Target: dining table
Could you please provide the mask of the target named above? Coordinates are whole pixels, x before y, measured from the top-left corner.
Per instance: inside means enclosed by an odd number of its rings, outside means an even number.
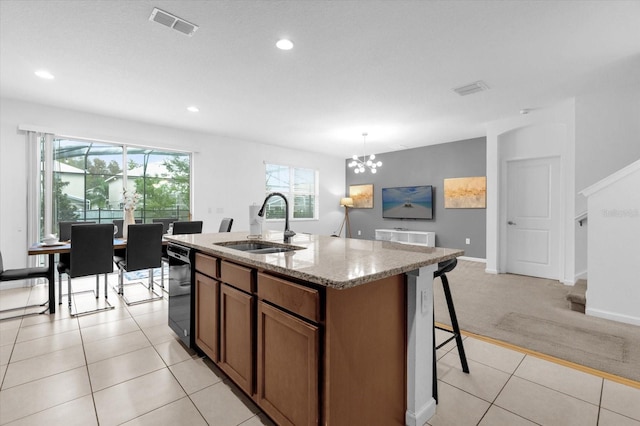
[[[71,241],[62,241],[52,244],[37,243],[28,248],[28,255],[32,256],[39,255],[48,255],[48,265],[47,277],[49,286],[48,291],[48,302],[49,314],[53,314],[56,310],[55,295],[55,254],[70,253],[71,249]],[[114,250],[119,249],[125,249],[127,244],[126,239],[120,238],[114,238],[113,247],[114,245]],[[166,244],[166,242],[163,237],[163,244]]]

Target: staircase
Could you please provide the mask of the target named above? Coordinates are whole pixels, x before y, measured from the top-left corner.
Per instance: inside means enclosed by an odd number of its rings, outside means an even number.
[[[586,299],[587,281],[582,279],[577,281],[565,298],[570,302],[570,309],[581,313],[585,313]]]

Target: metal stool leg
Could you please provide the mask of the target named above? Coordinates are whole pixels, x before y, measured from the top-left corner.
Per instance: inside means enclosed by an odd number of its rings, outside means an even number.
[[[70,311],[72,307],[71,304],[72,303],[71,300],[72,295],[71,288],[71,279],[69,275],[67,276],[68,290],[68,306]]]
[[[462,339],[452,298],[448,281],[446,274],[442,274],[440,278],[442,282],[450,316],[452,324],[453,332],[455,338],[458,351],[462,367],[463,372],[469,373],[468,365]]]
[[[433,329],[433,363],[432,369],[433,367],[432,378],[432,395],[436,403],[438,403],[438,396],[437,373],[437,367],[436,350],[435,327]],[[434,319],[435,324],[435,310],[433,315]]]

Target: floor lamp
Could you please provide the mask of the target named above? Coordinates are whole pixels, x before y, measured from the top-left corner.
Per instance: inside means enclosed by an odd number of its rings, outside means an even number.
[[[345,215],[339,231],[337,236],[340,236],[343,228],[346,222],[345,237],[351,238],[351,233],[348,212],[349,207],[353,207],[353,199],[348,197],[340,199],[340,205],[345,208]]]

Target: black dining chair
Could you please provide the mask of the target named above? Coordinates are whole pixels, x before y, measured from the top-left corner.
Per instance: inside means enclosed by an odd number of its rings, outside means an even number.
[[[117,291],[127,305],[143,303],[161,299],[163,295],[155,293],[153,285],[153,269],[162,266],[162,236],[163,227],[161,223],[143,224],[129,225],[126,252],[125,258],[114,256],[114,261],[119,269],[118,286]],[[124,272],[131,272],[145,269],[149,270],[147,291],[149,296],[143,299],[133,300],[129,300],[124,293]]]
[[[71,238],[70,261],[64,272],[68,275],[68,305],[72,316],[82,315],[115,308],[108,302],[108,274],[113,272],[113,246],[114,224],[73,224],[71,228]],[[73,278],[96,275],[95,299],[99,299],[99,279],[101,274],[104,274],[104,292],[105,306],[82,312],[72,313],[72,295],[87,292],[93,292],[93,290],[81,291],[73,294],[71,283]]]
[[[232,227],[233,222],[233,218],[223,218],[222,220],[219,228],[219,232],[230,232]]]
[[[2,254],[0,251],[0,282],[11,281],[35,279],[36,278],[48,278],[48,267],[32,267],[12,269],[4,269]],[[38,304],[33,304],[15,308],[9,308],[0,311],[0,314],[36,307],[44,307],[44,310],[36,312],[10,316],[1,318],[3,320],[22,317],[28,315],[32,315],[45,313],[48,308],[48,301]],[[47,285],[53,285],[51,282]]]
[[[162,223],[163,225],[163,234],[167,233],[170,227],[170,225],[179,220],[176,218],[154,218],[153,220],[152,218],[152,223]]]
[[[58,276],[59,298],[58,304],[62,304],[62,276],[69,267],[70,261],[70,253],[61,253],[59,257],[57,265]],[[74,225],[95,224],[95,222],[91,221],[59,221],[59,241],[71,241],[71,227]]]
[[[174,221],[173,226],[172,235],[197,234],[202,232],[203,225],[203,221]],[[164,279],[164,265],[161,269],[161,281],[160,286],[165,290]],[[167,264],[169,263],[169,259],[167,253],[163,251],[162,261]]]
[[[197,234],[202,232],[203,225],[203,221],[177,221],[173,223],[173,230],[172,234],[174,235],[193,234]]]
[[[115,219],[114,218],[113,223],[117,228],[117,229],[114,234],[115,238],[123,238],[123,227],[124,219]],[[135,219],[135,223],[137,224],[141,224],[142,223],[142,219]]]

